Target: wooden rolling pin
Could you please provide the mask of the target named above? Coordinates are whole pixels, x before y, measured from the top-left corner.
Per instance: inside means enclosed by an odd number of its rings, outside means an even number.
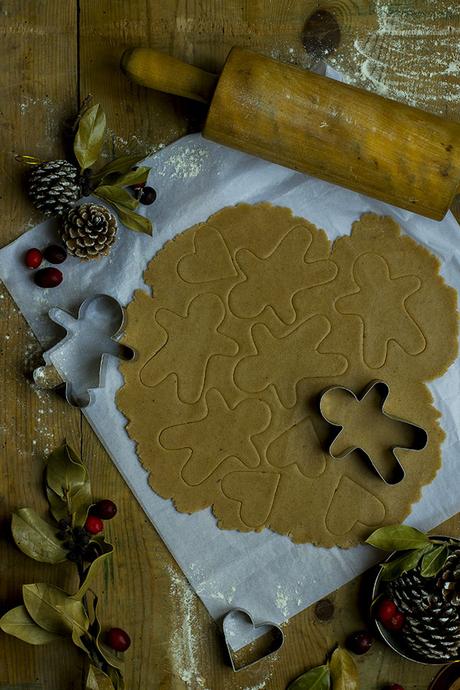
[[[232,48],[220,77],[148,48],[136,48],[124,52],[121,63],[122,69],[134,81],[144,86],[211,104],[202,135],[217,142],[306,173],[437,220],[442,220],[460,189],[460,125],[412,107],[289,65],[283,64],[248,50]]]

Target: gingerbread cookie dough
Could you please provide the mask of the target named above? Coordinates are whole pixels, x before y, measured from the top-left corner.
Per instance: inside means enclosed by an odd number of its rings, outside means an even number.
[[[117,395],[117,405],[127,418],[127,432],[136,443],[139,459],[149,472],[150,486],[164,498],[171,498],[178,511],[191,513],[211,506],[221,528],[250,531],[268,528],[291,537],[293,541],[346,547],[357,543],[378,526],[402,521],[440,467],[443,433],[426,382],[441,375],[457,355],[456,292],[441,279],[438,259],[400,231],[393,219],[367,214],[354,224],[351,233],[331,244],[325,233],[287,209],[264,204],[229,207],[171,240],[151,261],[144,276],[154,296],[138,291],[127,309],[126,342],[137,351],[137,359],[120,365],[125,384]],[[390,388],[384,410],[427,431],[428,445],[417,453],[396,427],[394,444],[388,420],[381,414],[382,427],[375,436],[388,445],[401,445],[397,458],[404,471],[404,480],[388,485],[358,451],[338,460],[328,455],[331,428],[319,412],[320,393],[332,385],[348,388],[358,394],[374,379],[384,380]],[[372,414],[372,425],[379,425],[378,399]]]

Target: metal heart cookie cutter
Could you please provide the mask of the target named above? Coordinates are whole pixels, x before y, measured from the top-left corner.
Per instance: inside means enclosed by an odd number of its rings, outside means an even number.
[[[227,612],[222,620],[222,629],[229,659],[233,671],[237,672],[248,669],[279,650],[280,650],[284,643],[284,632],[280,626],[271,622],[263,622],[255,623],[251,614],[246,610],[242,608],[234,608]],[[237,665],[235,656],[238,650],[234,650],[231,643],[232,638],[241,635],[241,629],[243,625],[248,628],[253,632],[262,628],[267,628],[267,631],[260,636],[261,637],[271,631],[272,637],[267,648],[265,646],[260,656],[253,660]],[[253,635],[245,643],[243,648],[255,640]]]
[[[379,477],[388,485],[397,484],[405,478],[405,471],[398,458],[397,451],[401,450],[420,451],[426,448],[428,440],[428,434],[425,429],[402,418],[393,415],[386,411],[385,406],[390,393],[390,386],[384,380],[372,380],[358,396],[352,389],[342,386],[332,386],[324,390],[320,396],[319,407],[322,418],[337,430],[328,447],[328,452],[331,457],[337,460],[342,460],[355,451],[361,452]],[[390,450],[396,462],[396,466],[390,477],[384,475],[376,463],[375,458],[371,457],[365,448],[352,444],[340,452],[334,452],[333,448],[342,433],[344,434],[344,425],[331,418],[327,406],[327,400],[333,391],[341,391],[352,397],[356,403],[361,403],[373,390],[377,390],[381,398],[379,405],[380,411],[383,416],[392,421],[412,428],[414,432],[414,443],[408,446],[402,445],[393,445],[389,444],[386,450]]]
[[[94,390],[104,386],[107,356],[113,356],[125,360],[131,360],[136,356],[133,349],[117,342],[123,330],[124,318],[123,309],[116,299],[108,295],[99,294],[85,300],[80,307],[76,318],[61,308],[53,307],[49,312],[49,317],[57,324],[67,331],[66,336],[52,348],[42,354],[46,365],[33,370],[33,379],[40,388],[55,388],[65,386],[65,397],[70,404],[83,409],[94,402]]]

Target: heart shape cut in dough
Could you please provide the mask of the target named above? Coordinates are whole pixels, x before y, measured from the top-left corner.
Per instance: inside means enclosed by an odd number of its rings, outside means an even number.
[[[331,533],[338,535],[344,535],[351,531],[357,522],[370,527],[381,524],[385,518],[386,510],[382,501],[348,476],[343,475],[334,494],[326,516],[326,526]]]
[[[222,480],[221,487],[224,494],[229,498],[240,503],[239,515],[242,522],[248,527],[253,529],[259,527],[267,522],[274,503],[280,477],[280,473],[263,471],[236,471],[228,473]]]
[[[229,611],[223,618],[222,627],[229,658],[233,671],[237,672],[246,669],[279,650],[284,642],[284,634],[282,629],[276,624],[269,622],[255,623],[250,613],[244,609],[236,608]],[[250,643],[252,648],[250,652],[243,651]],[[244,656],[244,660],[239,659]],[[238,644],[234,643],[238,640]],[[253,644],[257,640],[257,644]]]
[[[237,272],[225,243],[220,233],[209,225],[202,225],[194,234],[194,252],[183,256],[177,266],[177,271],[182,280],[188,283],[204,283],[237,276]]]

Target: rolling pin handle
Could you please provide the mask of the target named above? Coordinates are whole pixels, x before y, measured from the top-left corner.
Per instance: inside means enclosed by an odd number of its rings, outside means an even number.
[[[143,86],[167,93],[184,97],[204,103],[210,103],[218,80],[218,76],[181,61],[169,55],[147,48],[133,48],[125,51],[121,58],[121,67],[124,73],[133,81]]]

